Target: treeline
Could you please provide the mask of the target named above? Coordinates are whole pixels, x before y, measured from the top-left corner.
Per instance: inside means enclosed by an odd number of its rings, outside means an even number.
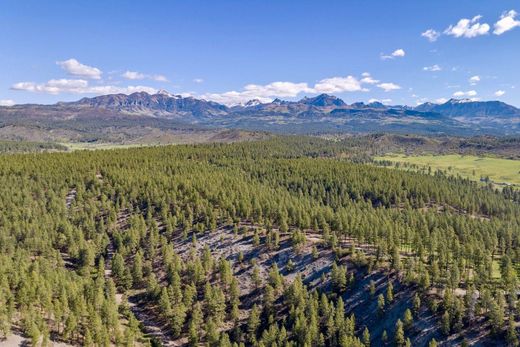
[[[0,141],[0,153],[20,153],[35,152],[58,151],[65,151],[69,148],[60,144],[45,142],[35,142],[13,141]]]

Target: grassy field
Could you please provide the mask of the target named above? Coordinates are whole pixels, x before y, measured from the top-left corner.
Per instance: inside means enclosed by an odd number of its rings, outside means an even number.
[[[385,160],[397,163],[406,164],[401,167],[405,169],[411,165],[416,165],[415,169],[421,169],[431,167],[433,173],[437,169],[445,171],[450,174],[457,175],[478,181],[483,177],[489,177],[491,181],[497,184],[509,184],[520,185],[520,160],[514,160],[486,157],[481,157],[466,155],[442,155],[408,156],[401,154],[393,154],[380,157],[373,158],[377,160]]]
[[[108,149],[131,148],[136,147],[142,147],[147,145],[141,144],[128,144],[106,143],[81,143],[60,143],[61,145],[66,146],[69,150],[73,151],[78,150],[87,150]]]

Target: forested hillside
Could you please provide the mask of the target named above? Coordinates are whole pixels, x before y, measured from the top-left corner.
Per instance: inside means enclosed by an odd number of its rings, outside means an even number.
[[[361,163],[367,160],[367,150],[359,139],[334,142],[316,138],[281,137],[263,141],[229,144],[188,145],[75,152],[1,155],[0,160],[0,343],[14,335],[23,336],[34,345],[58,342],[71,345],[270,346],[354,346],[518,345],[517,323],[520,319],[517,270],[520,259],[520,207],[509,190],[500,191],[458,178],[394,170]]]

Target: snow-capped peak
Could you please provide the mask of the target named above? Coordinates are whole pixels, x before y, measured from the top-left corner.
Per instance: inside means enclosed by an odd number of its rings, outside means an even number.
[[[244,104],[244,107],[253,107],[261,104],[263,103],[259,100],[257,99],[253,99],[248,101]]]
[[[455,104],[459,104],[473,102],[477,100],[473,99],[463,98],[465,99],[450,99],[447,103]]]
[[[163,89],[162,89],[157,92],[158,95],[162,95],[173,98],[180,98],[180,96],[176,95],[173,94]]]

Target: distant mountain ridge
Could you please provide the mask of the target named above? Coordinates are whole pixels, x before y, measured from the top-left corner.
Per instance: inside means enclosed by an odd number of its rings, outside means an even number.
[[[476,117],[485,116],[508,117],[520,116],[520,109],[499,101],[474,101],[467,99],[451,99],[442,104],[425,103],[416,107],[415,110],[425,112],[434,112],[443,114],[449,116],[455,116],[468,117],[472,116]]]
[[[479,134],[508,135],[520,133],[520,109],[499,101],[477,101],[452,99],[442,104],[425,103],[414,107],[398,105],[391,106],[376,102],[367,103],[357,102],[349,105],[334,95],[322,94],[312,97],[305,97],[297,101],[275,100],[265,103],[255,99],[241,105],[229,106],[206,100],[172,94],[166,91],[161,91],[155,94],[139,92],[128,95],[124,94],[103,95],[71,102],[62,102],[52,105],[17,105],[9,107],[0,107],[0,126],[27,121],[43,122],[52,128],[53,124],[60,122],[60,126],[66,127],[67,123],[88,123],[90,127],[95,127],[95,121],[118,125],[122,122],[139,124],[148,123],[147,119],[155,119],[161,123],[172,122],[186,126],[198,126],[218,128],[231,128],[289,133],[313,133],[340,132],[359,133],[382,132],[445,134],[466,135]]]

